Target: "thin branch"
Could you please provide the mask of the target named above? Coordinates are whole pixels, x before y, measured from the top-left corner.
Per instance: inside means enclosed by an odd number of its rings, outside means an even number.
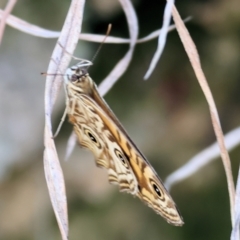
[[[12,15],[8,15],[6,22],[8,25],[20,31],[37,37],[48,38],[57,38],[60,36],[61,32],[45,29],[29,23],[23,20]],[[105,35],[96,34],[80,33],[79,38],[79,40],[81,40],[93,42],[100,42],[104,39]],[[118,44],[129,44],[131,41],[131,39],[122,38],[110,36],[109,35],[107,39],[106,39],[105,43]],[[136,43],[143,43],[159,37],[160,33],[163,30],[159,29],[154,31],[148,35],[142,38],[137,40]],[[171,31],[175,29],[175,25],[170,25],[167,31]],[[5,12],[0,9],[0,19],[2,19]],[[184,20],[186,22],[190,20],[191,18],[189,17]]]
[[[4,31],[5,29],[6,24],[6,20],[10,14],[10,13],[15,5],[17,1],[18,0],[9,0],[7,6],[6,5],[5,11],[2,12],[0,26],[0,46],[2,41]]]
[[[172,173],[166,178],[165,183],[166,188],[170,190],[171,187],[176,184],[182,181],[191,176],[205,166],[211,162],[219,157],[220,157],[220,151],[219,146],[217,142],[216,142],[211,145],[200,152],[192,158],[184,165]],[[230,151],[240,144],[240,127],[237,128],[231,131],[224,136],[225,141],[227,150]]]
[[[136,14],[131,2],[132,1],[126,0],[119,0],[125,13],[127,20],[130,36],[131,41],[130,42],[130,47],[128,51],[122,59],[118,62],[114,68],[110,73],[99,86],[99,91],[102,96],[106,94],[115,83],[123,74],[126,70],[132,58],[133,53],[136,43],[138,35],[138,23]]]
[[[67,161],[71,154],[77,142],[77,137],[75,132],[73,130],[69,138],[68,139],[66,150],[65,159],[65,161]]]
[[[170,25],[171,17],[172,13],[172,9],[174,5],[174,0],[168,0],[166,6],[165,5],[163,24],[161,30],[161,34],[159,35],[158,42],[158,46],[153,58],[150,64],[150,66],[146,73],[144,77],[144,80],[147,80],[150,76],[155,68],[158,62],[163,51],[164,47],[166,43],[167,37],[168,29]]]
[[[204,74],[202,70],[200,61],[198,53],[195,45],[189,34],[189,33],[184,24],[176,8],[174,6],[173,11],[173,16],[176,27],[180,37],[195,73],[204,94],[208,103],[211,117],[214,130],[220,149],[222,159],[227,179],[228,188],[230,200],[231,218],[232,222],[232,226],[234,226],[234,205],[235,191],[232,173],[230,159],[227,151],[225,145],[223,135],[215,103],[211,92]]]
[[[137,40],[137,43],[144,43],[149,41],[158,37],[160,37],[160,36],[162,33],[162,29],[157,29],[159,30],[156,30],[151,33],[145,37],[141,38]],[[176,28],[174,24],[169,26],[167,31],[169,32],[175,30]],[[191,20],[192,18],[190,17],[188,17],[185,19],[184,20],[185,23]]]
[[[240,166],[239,169],[237,183],[236,189],[235,206],[235,224],[232,230],[231,236],[231,240],[239,240],[240,238],[240,228],[239,230],[240,226]]]
[[[68,218],[66,196],[64,178],[57,154],[53,138],[51,120],[52,110],[62,82],[62,76],[54,75],[47,75],[45,93],[45,126],[44,143],[45,147],[44,154],[44,166],[46,179],[49,192],[54,211],[56,216],[62,237],[63,240],[68,240]],[[66,69],[72,57],[66,52],[72,53],[74,50],[77,44],[82,22],[83,12],[85,1],[83,0],[72,0],[61,34],[58,41],[67,51],[66,51],[57,43],[53,52],[51,60],[48,69],[49,73],[65,72]]]

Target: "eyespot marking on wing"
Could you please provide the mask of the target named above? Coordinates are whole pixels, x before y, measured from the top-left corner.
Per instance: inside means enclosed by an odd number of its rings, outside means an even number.
[[[125,167],[128,169],[129,167],[125,157],[123,153],[122,153],[117,149],[115,147],[114,151],[116,155]]]
[[[94,144],[99,148],[101,147],[100,143],[99,142],[95,136],[90,130],[85,128],[84,131],[85,133]]]
[[[162,191],[160,188],[161,187],[157,187],[159,186],[152,180],[150,180],[151,185],[156,194],[160,197],[161,200],[165,199],[164,198]]]

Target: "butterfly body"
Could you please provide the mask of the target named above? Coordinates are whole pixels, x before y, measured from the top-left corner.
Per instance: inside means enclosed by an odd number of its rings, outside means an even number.
[[[164,186],[161,180],[151,165],[130,138],[123,127],[102,97],[99,94],[95,84],[87,72],[86,68],[87,64],[80,62],[79,64],[72,67],[67,70],[65,80],[65,87],[67,98],[66,102],[67,106],[67,112],[70,123],[72,123],[80,145],[88,149],[93,152],[97,166],[108,169],[108,174],[109,182],[115,184],[119,185],[120,191],[128,192],[135,196],[137,196],[150,207],[154,209],[156,213],[160,214],[168,222],[174,225],[181,226],[183,222],[174,202]]]

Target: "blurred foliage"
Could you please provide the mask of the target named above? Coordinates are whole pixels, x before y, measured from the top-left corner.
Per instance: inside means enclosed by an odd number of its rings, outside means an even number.
[[[38,74],[46,69],[56,40],[42,39],[30,36],[7,27],[4,35],[0,58],[0,68],[2,79],[0,83],[0,92],[2,99],[0,106],[1,115],[0,134],[2,168],[0,187],[0,239],[8,240],[21,239],[60,239],[60,235],[48,195],[42,162],[43,142],[42,137],[43,133],[44,79]],[[225,174],[220,159],[208,165],[190,178],[178,184],[172,189],[171,193],[185,220],[185,224],[182,228],[170,226],[150,209],[129,195],[119,193],[116,187],[108,184],[106,171],[95,167],[92,154],[76,147],[73,154],[68,162],[61,162],[65,177],[68,200],[70,228],[70,239],[113,239],[117,240],[128,239],[134,240],[155,239],[176,240],[199,239],[229,239],[231,228],[228,193]],[[207,104],[195,77],[176,31],[169,33],[166,46],[157,68],[148,81],[143,81],[143,77],[148,67],[157,45],[157,40],[137,46],[132,63],[127,71],[105,98],[139,147],[144,152],[163,179],[170,173],[185,163],[194,155],[215,141]],[[182,17],[194,16],[186,25],[197,46],[203,67],[218,108],[223,129],[225,133],[239,125],[240,53],[239,44],[240,10],[238,1],[196,1],[177,1],[177,7]],[[129,37],[124,15],[117,1],[106,0],[102,1],[92,0],[86,2],[83,32],[104,34],[109,23],[113,23],[112,36]],[[56,1],[27,0],[23,2],[19,1],[13,11],[14,15],[36,25],[53,30],[60,30],[65,18],[70,1]],[[165,1],[136,1],[134,3],[139,18],[140,38],[161,27]],[[108,45],[103,47],[90,71],[92,78],[99,84],[128,49],[127,45]],[[63,159],[67,140],[72,127],[66,122],[56,141],[60,158]],[[93,43],[80,43],[75,55],[84,58],[91,59],[99,44]],[[53,119],[57,126],[64,109],[64,96],[58,100]],[[240,152],[239,148],[231,152],[234,176],[236,180]],[[0,8],[6,6],[2,2]]]

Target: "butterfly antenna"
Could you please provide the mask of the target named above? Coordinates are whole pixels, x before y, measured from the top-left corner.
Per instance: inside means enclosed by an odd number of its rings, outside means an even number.
[[[61,74],[55,73],[55,74],[44,72],[39,73],[44,76],[65,76],[65,74]]]
[[[106,34],[103,40],[99,46],[96,52],[91,61],[91,62],[95,62],[94,61],[96,58],[103,45],[106,40],[106,39],[109,35],[112,27],[112,24],[109,24],[108,27]]]
[[[65,76],[65,74],[61,72],[62,73],[53,73],[41,72],[41,75],[46,76],[50,76],[48,75],[53,76]],[[57,63],[52,57],[51,60],[52,61],[57,65]],[[58,70],[59,72],[59,69]]]

